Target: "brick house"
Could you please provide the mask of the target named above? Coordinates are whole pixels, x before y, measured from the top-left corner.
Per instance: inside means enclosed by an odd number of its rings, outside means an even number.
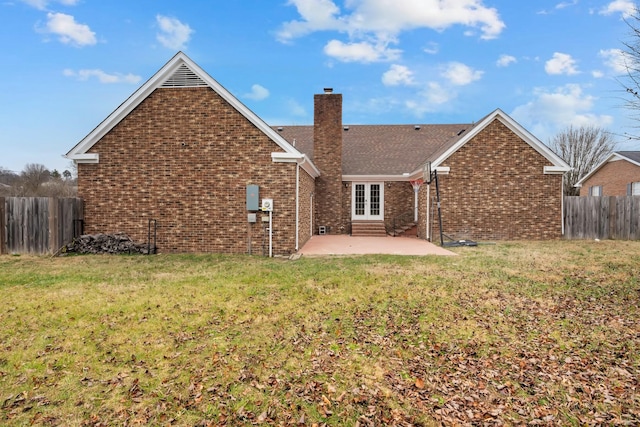
[[[613,153],[583,177],[575,186],[580,188],[580,196],[640,196],[640,151],[619,151]]]
[[[78,193],[85,201],[85,231],[89,233],[125,232],[138,241],[147,241],[153,228],[158,250],[165,252],[212,252],[286,255],[296,252],[314,233],[354,234],[390,231],[400,219],[417,222],[417,237],[432,238],[435,220],[435,185],[421,184],[425,163],[438,172],[444,232],[456,238],[493,239],[548,239],[562,236],[562,175],[569,167],[548,148],[499,109],[474,124],[420,125],[342,125],[342,96],[329,89],[314,96],[314,125],[305,126],[269,126],[183,53],[178,53],[119,107],[65,155],[78,165]],[[272,199],[272,213],[262,212],[257,202]]]

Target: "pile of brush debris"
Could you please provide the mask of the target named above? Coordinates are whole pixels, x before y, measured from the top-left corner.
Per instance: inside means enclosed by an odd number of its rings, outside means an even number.
[[[74,239],[73,241],[62,248],[61,253],[94,254],[149,254],[149,245],[146,243],[135,243],[128,235],[121,233],[116,234],[106,234],[84,235]],[[153,254],[153,247],[151,251]]]

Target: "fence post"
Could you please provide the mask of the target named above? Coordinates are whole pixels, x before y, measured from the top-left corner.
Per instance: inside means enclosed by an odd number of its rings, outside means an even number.
[[[0,197],[0,255],[7,253],[6,244],[6,218],[5,211],[6,213],[5,199],[4,197]]]
[[[59,206],[59,199],[51,197],[48,200],[49,210],[48,214],[49,214],[48,222],[49,226],[49,240],[48,238],[49,247],[45,249],[52,253],[58,249],[59,245],[59,238],[60,238],[58,229],[59,227],[59,214],[58,210]]]

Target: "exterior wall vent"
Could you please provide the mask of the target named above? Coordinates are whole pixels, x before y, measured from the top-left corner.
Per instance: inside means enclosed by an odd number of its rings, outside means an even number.
[[[209,85],[199,77],[186,65],[182,64],[160,87],[167,88],[190,87],[204,87]]]

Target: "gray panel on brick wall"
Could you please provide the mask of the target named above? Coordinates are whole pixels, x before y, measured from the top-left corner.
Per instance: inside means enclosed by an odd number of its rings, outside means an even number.
[[[246,205],[248,211],[259,211],[259,189],[258,185],[246,185]]]

